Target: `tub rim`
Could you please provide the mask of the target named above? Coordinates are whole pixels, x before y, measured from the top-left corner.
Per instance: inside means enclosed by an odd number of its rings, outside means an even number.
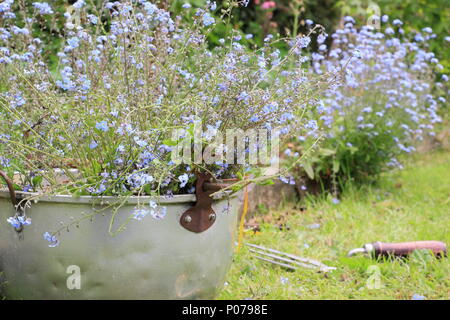
[[[120,198],[117,196],[81,196],[77,197],[70,195],[53,195],[49,196],[45,195],[41,195],[36,201],[37,203],[41,202],[48,203],[57,203],[80,204],[100,204],[104,205],[113,203]],[[196,194],[180,194],[182,195],[164,196],[130,196],[124,204],[132,204],[134,205],[147,203],[152,200],[160,204],[196,203]],[[40,195],[39,193],[25,192],[16,192],[16,195],[23,199],[34,196]],[[237,196],[238,192],[230,193],[232,192],[225,192],[225,196],[213,199],[216,201],[225,200],[228,198],[233,198]],[[0,198],[10,200],[10,193],[4,190],[0,190]]]

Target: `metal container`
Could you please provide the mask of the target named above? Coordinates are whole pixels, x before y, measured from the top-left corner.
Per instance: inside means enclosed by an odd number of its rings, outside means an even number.
[[[232,260],[233,248],[239,203],[238,197],[232,196],[214,202],[212,207],[216,214],[214,225],[199,234],[181,227],[180,216],[196,202],[196,195],[180,195],[169,198],[158,198],[159,205],[168,208],[164,219],[158,220],[149,215],[139,221],[132,219],[125,230],[113,237],[108,233],[111,211],[106,210],[104,215],[99,214],[92,221],[86,220],[59,235],[60,245],[50,249],[42,235],[47,231],[54,231],[61,227],[61,220],[66,223],[92,212],[94,198],[86,196],[75,198],[68,196],[57,196],[42,198],[25,211],[33,222],[18,234],[5,220],[15,213],[7,192],[0,192],[0,290],[7,299],[211,299],[221,287]],[[119,225],[127,219],[139,203],[148,203],[153,197],[131,197],[118,211],[115,226]],[[103,197],[104,205],[110,201],[115,201],[115,197]]]

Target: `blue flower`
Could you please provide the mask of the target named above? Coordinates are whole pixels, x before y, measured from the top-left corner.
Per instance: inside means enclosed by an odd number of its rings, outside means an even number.
[[[143,219],[150,211],[147,209],[142,208],[138,208],[133,211],[133,217],[135,220],[139,220],[139,221]]]
[[[319,34],[319,36],[317,38],[317,43],[320,44],[324,43],[324,42],[326,39],[328,35],[326,34]]]
[[[389,35],[392,35],[396,32],[390,27],[389,27],[385,29],[385,33]]]
[[[350,23],[354,24],[355,22],[354,18],[350,16],[345,16],[344,19],[344,21]]]
[[[26,226],[31,224],[31,218],[27,218],[27,217],[23,215],[24,216],[18,216],[17,219],[21,224],[21,225]]]
[[[238,97],[237,96],[237,101],[243,101],[247,104],[248,104],[250,97],[249,93],[248,95],[244,90],[243,93],[242,91]]]
[[[184,3],[182,6],[182,8],[187,9],[191,8],[191,4],[189,3]]]
[[[14,2],[14,0],[6,0],[1,3],[0,4],[0,12],[9,12],[11,10],[11,6]]]
[[[218,89],[222,92],[223,92],[227,91],[228,87],[227,84],[223,83],[219,83],[221,84],[218,84]]]
[[[155,201],[151,200],[149,203],[149,205],[151,208],[155,209],[159,206],[158,205]]]
[[[143,186],[151,183],[154,181],[154,177],[144,172],[137,172],[139,173],[135,173],[131,174],[127,179],[127,182],[134,188],[139,188]]]
[[[215,19],[208,13],[205,13],[203,16],[203,25],[205,26],[209,26],[215,23]]]
[[[44,3],[39,2],[35,2],[31,5],[37,9],[38,9],[40,14],[43,15],[48,14],[52,14],[54,13],[52,9],[49,5],[48,3],[42,2]]]
[[[284,285],[288,284],[289,280],[289,279],[282,276],[281,275],[280,280],[281,284]]]
[[[70,51],[78,47],[79,45],[80,39],[76,37],[72,37],[67,40],[68,46],[66,49],[68,51]]]
[[[90,14],[89,13],[88,18],[89,20],[91,24],[92,24],[96,25],[98,22],[98,17],[96,15]]]
[[[278,110],[278,103],[274,102],[268,104],[263,107],[263,111],[266,113],[274,112]]]
[[[14,26],[12,27],[12,31],[14,34],[18,34],[27,35],[29,34],[29,30],[26,28],[20,28],[16,26]]]
[[[7,222],[12,226],[17,229],[19,229],[21,227],[21,223],[19,221],[16,217],[9,217],[8,219],[7,217]]]
[[[144,148],[146,147],[148,143],[144,140],[142,140],[138,137],[137,136],[133,138],[135,142],[139,147]]]
[[[318,125],[316,120],[310,120],[305,124],[305,128],[314,130],[318,129]]]
[[[321,44],[319,47],[319,51],[326,51],[327,47],[325,44]]]
[[[10,159],[5,158],[1,156],[0,157],[0,167],[5,167],[5,168],[10,166]]]
[[[7,218],[7,222],[12,226],[17,229],[21,228],[22,226],[26,226],[31,224],[31,218],[27,218],[27,217],[23,215],[24,216],[15,216]]]
[[[85,5],[85,1],[83,0],[77,0],[73,5],[74,8],[80,9]]]
[[[280,181],[281,181],[286,184],[294,185],[296,184],[294,179],[293,177],[289,177],[281,176],[279,177]]]
[[[49,247],[55,247],[59,245],[59,240],[55,237],[57,236],[52,235],[48,232],[45,232],[43,236],[46,241],[50,242]]]
[[[107,188],[106,187],[103,183],[101,184],[100,184],[96,191],[97,194],[100,194],[106,191]]]
[[[104,121],[99,122],[96,124],[96,128],[101,131],[106,132],[109,130],[107,121],[103,120]]]
[[[185,187],[187,183],[189,178],[188,174],[183,174],[178,177],[178,179],[180,182],[180,188],[184,188]]]
[[[360,50],[356,49],[357,50],[353,51],[353,56],[359,59],[363,58],[362,57],[362,54]]]
[[[157,220],[161,220],[164,219],[167,213],[167,208],[165,207],[159,207],[155,208],[150,212],[153,218]]]
[[[304,48],[308,47],[309,43],[311,42],[311,38],[307,36],[297,37],[296,45],[301,46],[299,47]]]

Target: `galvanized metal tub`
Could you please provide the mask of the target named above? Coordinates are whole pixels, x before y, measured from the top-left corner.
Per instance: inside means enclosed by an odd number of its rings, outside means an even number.
[[[1,293],[8,299],[212,299],[221,286],[231,263],[239,203],[238,197],[232,196],[214,202],[212,207],[217,216],[214,224],[204,232],[196,233],[187,230],[180,225],[180,216],[196,202],[196,195],[180,195],[169,198],[158,198],[159,205],[167,207],[167,216],[159,221],[149,215],[140,221],[132,220],[124,231],[113,237],[108,233],[111,212],[106,210],[105,215],[97,215],[94,220],[81,222],[79,228],[73,227],[61,233],[59,246],[51,249],[43,238],[44,232],[59,229],[61,221],[68,222],[92,211],[94,198],[86,197],[57,196],[42,198],[25,211],[27,216],[32,218],[32,223],[19,234],[6,222],[7,217],[14,215],[14,209],[9,200],[9,193],[0,191],[0,278]],[[116,225],[122,223],[139,203],[149,203],[150,197],[132,197],[120,209],[116,219]],[[80,272],[80,290],[69,285],[76,273],[77,267]],[[104,202],[115,201],[113,197],[103,197]]]

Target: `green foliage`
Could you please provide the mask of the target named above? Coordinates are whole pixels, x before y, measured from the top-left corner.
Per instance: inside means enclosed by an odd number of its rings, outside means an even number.
[[[64,45],[63,38],[65,34],[64,26],[65,20],[62,16],[66,11],[76,0],[54,0],[49,3],[56,15],[40,15],[36,17],[31,24],[32,36],[40,39],[47,44],[43,50],[43,57],[50,65],[54,72],[58,61],[56,54]],[[18,26],[24,26],[27,24],[24,20],[25,16],[29,17],[33,16],[36,11],[32,4],[37,0],[16,0],[12,9],[17,13],[17,17],[19,21]],[[89,0],[85,1],[92,7],[91,13],[97,13],[105,2],[104,0]]]
[[[339,19],[339,10],[332,5],[335,0],[275,0],[276,5],[274,8],[266,9],[262,6],[265,1],[251,1],[247,7],[236,10],[233,16],[233,25],[236,30],[240,30],[244,34],[253,34],[253,39],[247,43],[253,45],[262,46],[267,35],[271,34],[283,37],[288,36],[295,36],[301,34],[308,34],[308,29],[305,22],[308,18],[324,26],[328,32],[332,32]],[[280,46],[280,50],[285,51],[289,48],[285,46]]]
[[[319,126],[322,130],[323,141],[313,154],[306,156],[297,172],[297,177],[314,180],[324,187],[335,187],[349,180],[357,182],[374,182],[385,169],[401,166],[397,157],[405,152],[410,153],[414,151],[418,141],[422,141],[429,134],[433,136],[434,124],[443,121],[438,114],[439,107],[445,103],[445,75],[442,83],[432,84],[436,71],[440,69],[437,59],[426,57],[434,57],[424,37],[416,41],[415,33],[402,32],[397,23],[397,34],[391,26],[383,24],[380,32],[365,28],[360,29],[354,28],[351,18],[347,18],[346,26],[332,35],[335,42],[329,53],[329,57],[322,63],[313,63],[313,68],[316,72],[342,68],[342,84],[325,93],[317,105],[315,119],[320,119]],[[288,145],[287,167],[297,156],[305,153],[304,145],[297,148],[295,140]],[[312,145],[318,132],[311,132],[312,137],[300,137],[297,143],[306,139]],[[311,58],[318,59],[317,54],[313,54]]]
[[[391,20],[396,19],[403,20],[405,32],[411,32],[420,31],[424,28],[431,27],[436,35],[436,37],[430,41],[430,48],[440,59],[444,67],[443,73],[450,73],[450,42],[444,39],[450,35],[450,8],[448,0],[379,0],[375,1],[355,0],[337,0],[335,6],[341,10],[342,15],[350,15],[359,20],[366,20],[368,16],[367,8],[372,4],[379,6],[381,15],[388,15]]]

